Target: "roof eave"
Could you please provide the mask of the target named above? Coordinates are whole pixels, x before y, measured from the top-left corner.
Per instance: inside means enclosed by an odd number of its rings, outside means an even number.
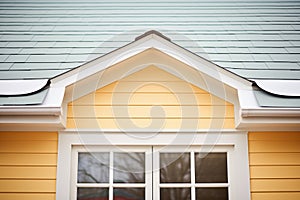
[[[252,117],[270,117],[287,118],[285,117],[294,118],[300,118],[300,108],[242,108],[241,111],[241,115],[243,118]]]
[[[44,106],[46,107],[32,106],[1,106],[0,109],[0,116],[42,116],[58,116],[62,114],[61,107],[50,107]]]

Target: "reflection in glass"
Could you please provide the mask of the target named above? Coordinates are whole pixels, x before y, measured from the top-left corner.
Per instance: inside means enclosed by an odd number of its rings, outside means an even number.
[[[199,183],[227,183],[227,157],[226,153],[210,153],[206,154],[202,153],[195,153],[196,175],[196,182]]]
[[[78,183],[108,183],[109,181],[109,153],[104,153],[100,152],[94,153],[87,153],[83,152],[85,153],[78,153]]]
[[[145,181],[145,153],[114,153],[114,175],[113,177],[114,183],[144,183]]]
[[[228,200],[228,189],[226,188],[196,188],[196,200]]]
[[[188,153],[160,153],[160,182],[163,183],[189,183],[191,179],[190,170],[190,154]]]
[[[160,191],[160,200],[190,200],[191,198],[191,189],[189,188],[161,188]]]
[[[115,188],[113,193],[114,197],[113,199],[116,200],[144,200],[145,198],[145,189],[143,188]]]
[[[77,200],[106,200],[110,199],[108,197],[109,192],[108,188],[78,188],[77,191]]]

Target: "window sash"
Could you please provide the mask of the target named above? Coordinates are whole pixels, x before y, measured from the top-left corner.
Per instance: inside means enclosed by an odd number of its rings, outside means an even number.
[[[230,169],[229,160],[230,154],[232,153],[234,146],[217,146],[211,149],[210,148],[210,153],[227,153],[227,169],[228,183],[196,183],[195,164],[195,153],[201,151],[200,145],[194,145],[187,148],[182,146],[153,146],[153,168],[154,166],[153,175],[153,199],[160,199],[160,188],[191,188],[191,200],[196,200],[196,188],[217,188],[215,187],[224,188],[228,188],[228,194],[230,197],[230,178],[229,174]],[[160,169],[159,171],[160,165],[159,160],[160,153],[186,153],[190,153],[190,163],[191,183],[160,183]]]
[[[109,200],[113,200],[113,192],[115,188],[145,188],[145,200],[152,200],[152,174],[148,173],[151,168],[152,164],[152,159],[151,154],[152,150],[151,146],[143,147],[127,147],[121,146],[123,147],[109,146],[92,146],[86,147],[80,146],[76,146],[72,148],[72,170],[71,178],[72,186],[71,191],[72,191],[71,195],[71,199],[77,199],[77,188],[109,188]],[[113,152],[141,152],[145,153],[145,183],[113,183],[113,171],[114,170],[113,165]],[[110,154],[109,179],[109,183],[77,183],[78,167],[78,154],[81,152],[109,152]]]

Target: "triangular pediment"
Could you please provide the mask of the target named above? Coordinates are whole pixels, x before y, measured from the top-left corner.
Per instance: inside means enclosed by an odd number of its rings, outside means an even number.
[[[86,78],[81,79],[68,87],[68,88],[72,93],[66,101],[69,102],[74,100],[105,86],[122,79],[126,79],[127,76],[132,77],[131,75],[148,67],[153,66],[165,72],[165,74],[159,74],[161,79],[167,80],[169,76],[175,77],[202,89],[218,97],[234,104],[236,101],[235,93],[236,89],[222,82],[222,76],[217,73],[212,77],[203,72],[199,71],[187,64],[161,51],[154,48],[150,48],[119,62]],[[148,73],[147,76],[142,78],[141,81],[146,81],[152,79],[152,81],[159,77],[151,77],[159,75],[157,74]],[[141,78],[136,77],[132,79],[138,80]]]

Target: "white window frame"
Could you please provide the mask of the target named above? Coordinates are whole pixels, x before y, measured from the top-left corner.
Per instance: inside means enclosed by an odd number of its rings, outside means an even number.
[[[164,146],[180,148],[192,148],[199,146],[207,148],[213,151],[223,150],[227,152],[228,174],[228,186],[229,200],[250,200],[250,185],[249,172],[248,149],[248,143],[247,132],[234,130],[215,131],[211,130],[203,130],[195,132],[187,131],[182,131],[178,132],[174,131],[164,131],[154,134],[151,130],[135,131],[126,132],[116,131],[82,130],[67,130],[59,132],[58,157],[56,192],[56,199],[59,200],[72,199],[70,194],[74,193],[74,184],[77,184],[74,180],[74,170],[71,170],[74,165],[74,159],[72,159],[72,149],[77,146],[88,146],[88,148],[93,146],[104,147],[124,146],[129,148],[136,148],[139,146]],[[156,195],[160,193],[156,191],[159,187],[154,185],[153,192],[153,199],[158,199]],[[207,135],[213,135],[217,136],[217,140],[208,140]],[[194,139],[187,144],[184,142],[187,137]],[[145,138],[148,134],[152,134],[151,137]],[[153,180],[153,182],[157,182],[157,180]],[[155,174],[153,178],[155,179]]]

